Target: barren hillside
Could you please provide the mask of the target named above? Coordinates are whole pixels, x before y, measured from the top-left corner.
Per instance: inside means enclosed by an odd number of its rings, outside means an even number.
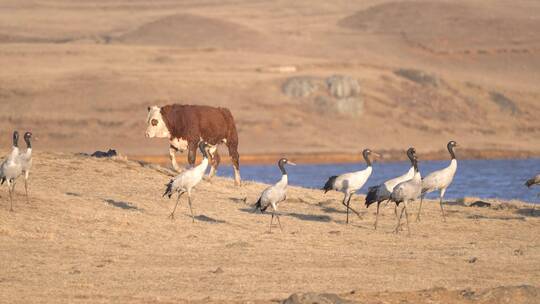
[[[19,183],[15,197],[15,212],[9,212],[7,192],[4,186],[0,190],[0,303],[66,302],[109,303],[168,303],[188,300],[204,302],[247,302],[268,303],[283,299],[296,292],[337,293],[341,297],[366,303],[400,303],[404,298],[416,303],[432,303],[435,298],[444,303],[492,303],[508,299],[515,303],[534,303],[540,283],[540,219],[530,206],[517,202],[493,202],[492,208],[477,208],[456,202],[447,204],[447,223],[441,222],[439,207],[435,202],[424,203],[422,223],[411,223],[411,236],[404,230],[394,235],[395,219],[391,208],[383,209],[378,231],[373,230],[374,209],[365,210],[360,196],[351,203],[364,215],[362,219],[354,217],[348,226],[344,224],[345,216],[340,194],[290,187],[288,201],[281,205],[283,232],[276,226],[267,234],[270,215],[254,213],[251,205],[265,185],[247,181],[242,188],[233,187],[233,180],[218,178],[211,183],[203,181],[194,192],[195,223],[191,222],[184,197],[173,221],[167,217],[175,201],[160,197],[169,178],[160,168],[121,159],[95,159],[79,155],[38,152],[35,156],[35,169],[31,175],[30,204],[25,203],[23,188]]]
[[[540,133],[539,113],[540,53],[539,46],[540,4],[536,1],[340,1],[143,1],[0,1],[0,144],[7,148],[12,128],[32,129],[39,139],[35,146],[42,150],[71,151],[89,151],[114,147],[128,154],[146,155],[165,154],[165,141],[144,139],[146,106],[176,102],[225,106],[231,108],[238,123],[242,153],[321,152],[357,152],[367,145],[373,149],[400,149],[412,145],[424,152],[441,150],[451,137],[470,149],[530,151],[540,155],[540,144],[534,140]],[[331,98],[326,82],[333,75],[346,75],[357,81],[360,89],[345,104],[354,102],[355,116],[333,110],[342,101]],[[289,97],[281,90],[288,79],[299,76],[315,78],[316,90],[303,97]]]

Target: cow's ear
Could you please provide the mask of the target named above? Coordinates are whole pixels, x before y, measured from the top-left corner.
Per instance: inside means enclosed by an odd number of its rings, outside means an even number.
[[[150,112],[151,108],[149,105],[147,109],[148,109],[148,112]]]

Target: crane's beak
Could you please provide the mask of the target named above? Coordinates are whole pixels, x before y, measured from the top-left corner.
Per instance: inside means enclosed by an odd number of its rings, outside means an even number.
[[[374,152],[372,152],[372,155],[378,158],[382,158],[382,155],[378,153]]]
[[[287,161],[287,164],[291,165],[296,166],[296,163],[290,162],[292,161]]]

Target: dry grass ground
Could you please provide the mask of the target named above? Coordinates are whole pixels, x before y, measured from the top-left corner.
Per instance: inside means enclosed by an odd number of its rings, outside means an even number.
[[[15,212],[9,213],[7,191],[3,186],[0,201],[0,303],[68,302],[109,303],[169,303],[187,300],[238,302],[250,300],[263,303],[285,298],[295,292],[333,292],[351,298],[395,303],[404,298],[421,303],[431,297],[449,299],[446,303],[468,303],[461,293],[436,289],[425,293],[412,291],[440,287],[450,290],[493,288],[514,285],[540,286],[540,212],[531,214],[531,206],[515,202],[491,208],[474,208],[451,202],[447,207],[449,217],[446,223],[441,222],[439,207],[434,201],[425,204],[423,222],[411,224],[411,237],[404,231],[397,235],[391,233],[396,221],[391,208],[384,209],[378,231],[373,230],[374,209],[365,210],[360,195],[352,203],[363,215],[363,219],[354,217],[350,225],[344,225],[345,214],[338,193],[323,195],[322,191],[290,187],[288,201],[281,205],[283,232],[276,227],[268,234],[269,216],[251,212],[251,205],[265,185],[248,181],[240,188],[234,188],[232,180],[220,178],[200,184],[194,193],[195,224],[191,222],[186,202],[182,202],[175,221],[167,218],[175,201],[160,197],[169,176],[155,169],[121,159],[96,159],[68,154],[38,152],[35,156],[35,169],[31,175],[31,203],[26,204],[20,182],[17,188]]]
[[[514,201],[515,208],[473,208],[450,203],[448,223],[441,223],[437,204],[426,204],[424,222],[412,224],[412,236],[391,234],[395,221],[392,210],[385,208],[378,231],[372,230],[373,210],[364,210],[359,196],[353,204],[365,214],[346,226],[339,195],[291,187],[289,200],[282,206],[284,231],[266,234],[269,216],[251,213],[251,204],[265,185],[249,182],[237,189],[226,178],[200,184],[195,193],[196,223],[192,224],[184,201],[174,222],[166,218],[175,201],[160,198],[168,176],[158,170],[123,160],[98,160],[59,152],[91,152],[112,147],[127,155],[156,156],[166,154],[167,141],[144,139],[146,106],[175,102],[227,106],[233,111],[238,126],[241,155],[253,154],[312,153],[316,155],[349,155],[369,146],[372,150],[399,151],[412,145],[424,155],[435,155],[452,138],[473,154],[540,155],[540,130],[540,44],[540,2],[531,0],[455,1],[316,0],[282,1],[60,0],[32,1],[0,0],[0,149],[8,150],[13,129],[34,131],[36,156],[31,187],[31,204],[25,204],[19,181],[14,214],[9,212],[6,187],[0,193],[0,299],[1,303],[62,302],[113,303],[254,301],[263,303],[285,298],[294,292],[332,292],[351,300],[398,303],[403,299],[420,303],[439,297],[452,304],[472,300],[465,288],[478,290],[480,304],[504,293],[516,302],[530,290],[537,293],[540,282],[539,217],[531,213],[531,207]],[[280,88],[290,76],[311,76],[321,81],[334,74],[350,75],[359,81],[364,114],[356,119],[313,109],[314,96],[295,98],[284,95]],[[530,289],[504,289],[511,285],[531,285]],[[282,66],[295,68],[296,72],[276,72]],[[317,92],[325,97],[325,87]]]

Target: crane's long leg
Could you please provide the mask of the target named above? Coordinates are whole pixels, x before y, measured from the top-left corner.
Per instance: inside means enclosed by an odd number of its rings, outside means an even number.
[[[424,195],[421,195],[421,199],[418,212],[416,218],[416,222],[420,222],[420,217],[422,205],[424,197]]]
[[[349,222],[349,209],[350,209],[348,204],[348,200],[347,197],[350,196],[348,197],[352,196],[349,194],[349,195],[345,195],[343,202],[344,205],[346,206],[347,210],[346,224],[350,223]]]
[[[378,219],[379,214],[380,202],[377,202],[377,206],[376,219],[374,224],[374,228],[375,230],[377,229]]]
[[[190,191],[188,191],[188,202],[189,206],[192,219],[192,223],[194,223],[194,216],[192,208],[192,204],[191,195]]]
[[[278,214],[276,214],[276,217],[278,221],[279,226],[281,231],[283,231],[280,221],[280,218]]]
[[[169,218],[174,219],[174,214],[179,203],[180,198],[184,192],[179,192],[178,195],[176,203],[174,208],[172,212],[169,216]]]
[[[279,213],[276,211],[278,211],[278,207],[277,204],[272,204],[273,214],[275,214],[275,216],[278,222],[281,232],[283,231],[280,221]],[[285,199],[282,201],[286,200],[286,196]]]
[[[269,229],[269,233],[271,233],[272,223],[273,223],[274,213],[272,212],[270,224]]]
[[[394,208],[394,213],[396,218],[398,217],[397,212],[397,205],[395,205]],[[390,199],[388,199],[384,202],[384,206],[383,206],[385,209],[390,201]]]
[[[394,231],[396,234],[399,233],[400,222],[403,215],[403,213],[405,209],[404,207],[401,211],[400,216],[399,215],[396,227]]]
[[[11,182],[9,178],[7,178],[6,181],[7,181],[7,185],[10,198],[10,212],[13,212],[13,203],[12,194],[14,187],[14,182],[12,188]]]
[[[350,201],[352,197],[352,193],[349,197],[349,198],[347,202],[347,208],[354,212],[358,217],[362,219],[362,215],[354,209],[351,207],[350,206]]]
[[[404,208],[406,217],[407,225],[408,235],[410,235],[409,217],[408,214],[407,207],[407,203],[405,202]]]
[[[442,214],[443,220],[445,223],[446,221],[446,217],[445,212],[443,206],[443,199],[445,192],[446,189],[441,189],[440,194],[440,206]]]
[[[26,195],[27,203],[30,203],[29,199],[28,190],[28,172],[25,172],[25,180],[24,178],[25,184],[25,191]]]
[[[362,219],[362,217],[359,212],[356,211],[356,210],[349,206],[351,198],[352,198],[352,194],[346,194],[343,201],[343,205],[347,208],[347,224],[348,222],[348,218],[349,210],[355,213],[358,217]]]
[[[281,232],[283,231],[280,221],[279,213],[278,215],[276,212],[276,217],[280,228]]]

